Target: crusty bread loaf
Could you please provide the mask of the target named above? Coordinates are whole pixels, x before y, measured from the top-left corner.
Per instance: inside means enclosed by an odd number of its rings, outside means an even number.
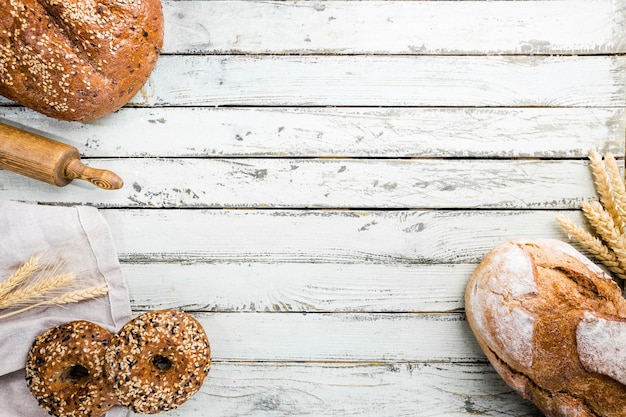
[[[46,115],[63,120],[91,120],[115,111],[129,101],[147,80],[157,60],[163,40],[163,18],[160,0],[0,0],[0,94]]]
[[[626,303],[618,286],[598,267],[569,245],[555,240],[513,240],[499,246],[490,251],[471,277],[466,288],[465,305],[468,321],[483,351],[501,377],[523,397],[532,401],[549,417],[626,417]]]

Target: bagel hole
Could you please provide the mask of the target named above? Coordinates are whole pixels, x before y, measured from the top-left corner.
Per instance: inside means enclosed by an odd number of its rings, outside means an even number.
[[[157,368],[160,370],[164,371],[168,370],[172,367],[172,363],[170,359],[162,355],[155,355],[152,359],[152,364]]]
[[[75,383],[89,376],[90,374],[87,368],[80,364],[74,364],[65,370],[62,376],[62,380],[71,382]]]

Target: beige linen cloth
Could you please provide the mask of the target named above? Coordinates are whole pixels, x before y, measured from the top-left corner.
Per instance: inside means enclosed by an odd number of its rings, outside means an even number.
[[[59,324],[78,319],[91,321],[115,332],[130,319],[131,313],[128,291],[119,263],[116,251],[106,222],[97,209],[90,207],[56,207],[6,201],[0,201],[0,280],[4,280],[14,272],[16,268],[35,254],[41,254],[41,262],[53,262],[63,258],[67,270],[71,270],[86,287],[106,283],[109,289],[109,295],[97,299],[61,306],[52,306],[36,308],[0,321],[0,417],[43,417],[49,415],[37,403],[28,390],[24,376],[24,367],[28,351],[34,339],[44,331]],[[120,406],[116,406],[107,413],[107,417],[120,417],[127,415],[127,410]]]

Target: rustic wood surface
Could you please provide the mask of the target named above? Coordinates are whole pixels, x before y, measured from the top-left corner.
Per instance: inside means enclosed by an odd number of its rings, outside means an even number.
[[[561,212],[583,224],[579,203],[595,196],[586,157],[590,148],[624,159],[626,107],[626,12],[625,0],[509,1],[348,1],[164,0],[166,29],[163,55],[149,81],[129,105],[114,114],[89,123],[60,123],[0,98],[0,117],[76,147],[87,164],[113,170],[126,180],[122,190],[104,191],[76,180],[62,189],[0,170],[0,198],[46,204],[88,204],[100,208],[110,226],[128,282],[134,312],[170,307],[191,311],[205,327],[212,342],[214,366],[200,393],[167,416],[325,416],[396,417],[542,416],[536,408],[512,392],[495,373],[476,344],[464,317],[463,294],[467,279],[489,248],[511,237],[568,239],[554,219]]]

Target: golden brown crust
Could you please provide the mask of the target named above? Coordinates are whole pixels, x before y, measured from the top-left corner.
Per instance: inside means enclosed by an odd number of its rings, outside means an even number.
[[[209,341],[200,323],[187,313],[173,310],[160,310],[142,314],[124,325],[113,339],[106,352],[107,373],[118,397],[119,403],[135,412],[152,414],[174,409],[189,399],[202,385],[211,367]]]
[[[0,94],[46,115],[64,120],[91,120],[113,112],[128,102],[147,80],[157,60],[163,40],[163,18],[160,0],[0,0],[0,68]]]
[[[37,400],[40,406],[53,415],[60,417],[98,417],[107,412],[117,401],[104,373],[104,362],[105,348],[113,336],[110,332],[96,324],[85,321],[74,321],[47,330],[35,340],[29,352],[25,370],[27,383],[32,394]]]
[[[588,260],[564,243],[550,240],[510,241],[492,250],[478,267],[468,282],[465,296],[466,310],[468,321],[482,349],[501,377],[523,397],[532,401],[549,417],[616,417],[626,415],[626,386],[619,381],[624,379],[624,370],[608,361],[606,356],[618,353],[594,355],[598,347],[590,345],[598,342],[585,337],[585,322],[612,324],[608,326],[597,326],[590,331],[607,328],[623,329],[626,316],[626,303],[617,285]],[[599,349],[608,352],[617,352],[624,340],[608,340]],[[584,355],[588,356],[586,366],[580,361]]]

